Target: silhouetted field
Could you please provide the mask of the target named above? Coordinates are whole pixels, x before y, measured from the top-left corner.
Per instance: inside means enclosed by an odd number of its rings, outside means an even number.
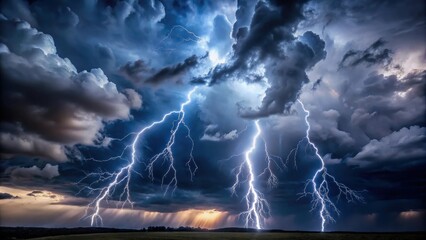
[[[256,240],[254,239],[264,240],[345,240],[419,240],[425,237],[424,233],[365,233],[306,233],[302,232],[294,233],[279,233],[257,232],[136,232],[132,233],[107,233],[95,234],[73,235],[51,237],[39,238],[36,240],[71,240],[75,239],[82,240],[91,240],[95,239],[110,240],[127,240],[125,239],[134,240],[189,240],[211,240],[215,239],[226,240]]]
[[[426,232],[406,233],[363,233],[341,232],[328,233],[310,232],[287,232],[280,230],[264,230],[260,232],[254,229],[236,228],[227,228],[210,230],[198,228],[185,227],[175,228],[168,228],[161,226],[154,226],[146,229],[136,230],[105,228],[39,228],[17,227],[0,227],[0,240],[19,239],[58,240],[68,240],[72,239],[85,240],[101,239],[106,240],[126,239],[133,240],[158,240],[162,239],[167,240],[198,240],[196,239],[205,240],[215,239],[226,240],[254,240],[258,239],[261,240],[266,239],[276,240],[280,239],[285,240],[356,240],[410,240],[425,239]]]

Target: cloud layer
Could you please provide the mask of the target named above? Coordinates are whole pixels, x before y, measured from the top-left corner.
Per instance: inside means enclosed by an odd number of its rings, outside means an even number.
[[[141,97],[133,90],[127,90],[127,95],[119,92],[115,84],[109,81],[107,77],[101,69],[96,69],[78,72],[69,59],[60,57],[57,53],[55,44],[51,36],[37,31],[27,23],[19,20],[1,19],[1,43],[0,64],[3,80],[2,108],[7,114],[2,115],[1,121],[2,131],[2,153],[6,155],[24,154],[31,156],[48,157],[57,161],[66,161],[67,146],[72,146],[79,143],[89,145],[94,143],[103,127],[104,122],[120,119],[129,119],[131,108],[141,108]]]

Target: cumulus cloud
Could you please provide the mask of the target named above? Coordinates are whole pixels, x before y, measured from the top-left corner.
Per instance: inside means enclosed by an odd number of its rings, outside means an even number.
[[[210,16],[205,13],[216,8],[225,8],[229,3],[223,4],[218,1],[207,4],[206,9],[195,9],[188,11],[194,7],[189,1],[185,12],[179,12],[174,15],[174,11],[180,6],[167,1],[163,2],[158,0],[146,1],[135,1],[131,0],[115,1],[78,2],[70,0],[59,2],[52,2],[43,0],[31,2],[31,4],[21,0],[16,0],[17,4],[4,4],[4,13],[8,18],[33,19],[31,25],[41,31],[52,35],[57,45],[61,47],[61,53],[72,61],[78,70],[96,68],[102,68],[107,75],[116,73],[117,69],[130,61],[136,61],[140,59],[149,59],[151,65],[158,69],[181,62],[189,56],[203,54],[208,49],[200,49],[198,40],[186,41],[191,35],[187,32],[170,33],[172,26],[181,25],[187,27],[198,34],[208,34],[206,25],[201,25],[210,22]],[[20,5],[23,11],[17,11],[13,5]],[[194,21],[195,18],[207,19],[203,21]],[[171,7],[166,17],[166,8]],[[194,25],[188,26],[191,22]]]
[[[21,133],[19,135],[8,133],[0,133],[0,138],[2,149],[1,155],[6,158],[9,158],[21,154],[34,157],[42,157],[60,162],[63,162],[67,160],[66,154],[67,150],[65,146],[55,143],[41,139],[37,136],[29,134],[25,134]]]
[[[390,134],[390,135],[384,137],[379,140],[374,139],[364,146],[358,154],[347,163],[359,166],[362,168],[375,168],[379,167],[385,169],[392,169],[397,165],[400,167],[412,165],[422,161],[426,158],[426,127],[412,126],[408,128],[403,128]]]
[[[73,64],[66,58],[61,58],[57,53],[56,47],[51,36],[37,31],[24,21],[1,19],[0,40],[4,50],[0,54],[0,67],[2,74],[2,108],[6,114],[2,114],[1,123],[2,153],[9,155],[22,154],[32,156],[41,156],[60,161],[66,161],[65,145],[70,146],[78,143],[87,144],[93,144],[99,131],[103,128],[104,121],[110,121],[129,118],[131,108],[139,108],[141,104],[140,96],[132,90],[126,90],[124,94],[119,92],[115,84],[109,81],[101,69],[95,69],[78,72]]]
[[[399,78],[395,75],[386,76],[382,75],[373,75],[368,77],[359,84],[349,84],[344,95],[342,95],[342,100],[353,110],[351,116],[351,123],[355,126],[359,127],[369,138],[381,138],[393,132],[394,129],[399,129],[405,126],[410,126],[420,124],[424,121],[423,114],[426,109],[424,102],[425,94],[423,90],[425,86],[426,75],[426,71],[417,71],[407,74],[406,76]],[[412,106],[416,106],[415,110]]]
[[[336,129],[328,127],[313,129],[312,134],[323,153],[332,153],[333,157],[340,158],[353,157],[367,144],[373,139],[378,140],[402,128],[416,125],[424,126],[424,112],[426,108],[424,101],[424,86],[425,80],[424,63],[425,59],[417,54],[423,47],[408,50],[403,42],[412,41],[413,37],[410,32],[396,36],[389,32],[376,32],[377,26],[388,17],[382,10],[374,26],[367,22],[353,24],[357,21],[361,20],[364,14],[355,9],[343,8],[352,14],[353,18],[342,18],[343,21],[332,21],[323,34],[326,41],[327,58],[323,61],[318,63],[308,74],[311,79],[321,79],[321,85],[314,91],[304,91],[301,97],[302,101],[307,104],[312,114],[310,118],[312,125],[328,126],[325,113],[333,109],[339,113],[335,120]],[[353,139],[352,144],[346,144],[344,148],[341,141],[334,137],[335,129]],[[321,31],[324,22],[315,27],[316,31]],[[414,16],[406,16],[404,21],[409,22]],[[360,37],[359,32],[368,32],[369,35]],[[354,30],[350,32],[346,30],[350,26],[354,26]],[[322,11],[316,5],[315,12]],[[347,56],[351,51],[357,52],[353,55]],[[318,135],[329,136],[326,140]],[[301,28],[305,31],[312,28]],[[340,67],[343,59],[344,67]],[[327,131],[325,135],[319,131]],[[395,20],[392,24],[400,23]],[[418,46],[418,42],[413,45]]]
[[[339,129],[338,125],[338,121],[340,117],[340,113],[334,109],[330,109],[314,115],[320,120],[314,122],[311,126],[312,131],[315,133],[314,136],[315,140],[323,142],[331,141],[335,144],[339,147],[351,147],[355,144],[355,140],[351,136],[350,134],[346,132]]]
[[[134,89],[124,89],[123,92],[126,95],[129,102],[129,106],[133,109],[139,109],[142,107],[142,103],[143,103],[141,95],[137,93]]]
[[[200,140],[209,141],[217,141],[215,142],[222,141],[233,140],[237,138],[238,138],[239,135],[237,129],[232,130],[227,133],[220,133],[218,130],[218,125],[212,124],[207,126],[203,135],[200,139]]]
[[[49,180],[60,175],[58,169],[58,165],[52,165],[48,163],[49,164],[46,164],[44,168],[39,168],[36,166],[28,167],[30,168],[20,167],[14,168],[9,170],[11,178],[16,180],[23,179],[40,178]]]

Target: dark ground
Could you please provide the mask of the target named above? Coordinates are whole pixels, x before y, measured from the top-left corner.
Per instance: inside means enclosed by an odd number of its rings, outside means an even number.
[[[392,240],[417,240],[424,239],[424,234],[403,233],[387,234],[353,233],[318,233],[294,232],[290,233],[250,232],[139,232],[137,233],[107,233],[97,234],[75,235],[61,236],[40,238],[37,240],[72,240],[76,239],[81,240],[91,240],[95,239],[110,240],[119,240],[123,239],[136,240],[187,240],[187,239],[194,240],[246,240]]]
[[[396,233],[364,233],[342,232],[323,233],[315,232],[287,232],[279,230],[272,230],[259,232],[252,229],[246,229],[234,228],[210,230],[194,229],[191,231],[180,231],[176,229],[169,231],[146,231],[122,229],[100,228],[50,228],[0,227],[1,239],[5,240],[14,239],[26,239],[31,238],[41,240],[69,240],[73,239],[86,240],[100,239],[105,240],[130,239],[135,240],[158,240],[162,239],[167,240],[182,240],[187,239],[194,240],[198,239],[203,240],[210,240],[214,239],[227,240],[244,240],[267,239],[276,240],[280,239],[285,240],[341,240],[422,240],[426,238],[426,232]]]
[[[43,237],[49,236],[68,235],[84,234],[95,233],[106,233],[129,232],[136,232],[137,230],[122,229],[104,228],[48,228],[26,227],[0,227],[0,239],[4,240],[15,239],[25,239]]]

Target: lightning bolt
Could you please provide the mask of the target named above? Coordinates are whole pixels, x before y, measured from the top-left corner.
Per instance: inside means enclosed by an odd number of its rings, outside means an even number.
[[[137,162],[137,144],[139,140],[146,132],[163,123],[172,115],[177,115],[177,124],[173,124],[169,139],[164,149],[158,154],[151,158],[147,167],[150,179],[154,179],[153,171],[154,163],[161,158],[168,162],[167,169],[162,178],[162,184],[169,175],[172,179],[168,181],[165,193],[165,195],[171,186],[174,192],[177,186],[177,182],[176,169],[174,163],[173,148],[178,130],[184,127],[187,132],[187,136],[190,140],[191,144],[189,159],[186,163],[191,175],[191,180],[198,168],[193,156],[192,152],[194,148],[194,142],[190,135],[191,133],[189,128],[184,121],[185,115],[185,107],[191,103],[193,94],[198,87],[194,87],[187,95],[187,100],[179,106],[181,109],[169,112],[163,116],[161,120],[153,122],[149,125],[141,129],[136,135],[131,145],[126,146],[123,151],[119,156],[110,158],[104,161],[112,160],[118,158],[122,158],[127,149],[131,147],[131,158],[128,164],[123,167],[118,171],[114,173],[104,172],[100,171],[96,173],[87,174],[80,182],[94,176],[99,178],[84,188],[89,189],[90,193],[99,192],[95,198],[87,207],[85,216],[91,219],[91,226],[98,225],[103,225],[103,220],[100,211],[102,202],[107,202],[121,184],[125,184],[119,197],[119,203],[122,203],[122,208],[127,204],[133,207],[130,194],[130,182],[132,173],[141,174],[134,170],[135,163]],[[107,186],[99,188],[93,187],[96,183],[111,181]],[[93,211],[89,214],[89,210]]]
[[[314,150],[316,156],[320,161],[321,167],[317,169],[315,173],[311,179],[307,180],[304,188],[304,192],[300,194],[301,197],[312,196],[312,204],[311,211],[320,206],[321,230],[324,233],[326,221],[336,222],[331,213],[333,211],[340,216],[340,212],[330,197],[330,184],[334,184],[338,191],[337,200],[339,200],[342,195],[346,198],[347,202],[354,202],[356,201],[363,202],[363,198],[358,191],[351,190],[350,188],[336,180],[335,177],[328,173],[326,168],[324,159],[321,156],[317,147],[310,139],[310,124],[308,120],[310,113],[305,107],[303,103],[299,99],[298,101],[301,105],[305,115],[304,119],[307,126],[305,138],[307,139],[308,143]],[[309,186],[312,186],[312,191],[308,190]]]
[[[272,169],[274,165],[277,168],[281,171],[283,170],[277,162],[278,161],[282,162],[283,160],[281,157],[270,153],[268,149],[267,144],[264,138],[262,138],[263,142],[264,142],[265,156],[265,160],[267,164],[263,171],[259,176],[259,177],[263,175],[268,175],[267,184],[270,189],[274,188],[278,186],[278,178]]]
[[[170,137],[167,143],[165,148],[159,153],[155,155],[151,158],[147,167],[151,180],[154,180],[154,164],[160,159],[168,161],[169,165],[166,172],[162,178],[162,182],[161,186],[163,186],[165,180],[168,175],[172,176],[170,180],[167,184],[164,194],[168,192],[169,188],[171,187],[173,188],[172,193],[174,192],[177,186],[177,182],[176,169],[174,166],[174,158],[172,148],[175,142],[177,132],[182,125],[187,131],[187,137],[190,139],[191,145],[190,155],[188,160],[185,165],[188,166],[190,173],[192,179],[198,167],[195,161],[192,153],[194,148],[194,142],[190,135],[190,130],[184,121],[185,114],[184,109],[185,106],[190,103],[192,94],[195,90],[195,87],[188,95],[188,100],[182,104],[179,113],[178,120],[176,126],[172,128]]]
[[[182,43],[189,42],[193,42],[201,45],[201,48],[206,49],[207,45],[207,40],[204,38],[199,36],[185,27],[181,25],[174,25],[163,39],[159,41],[159,46],[157,50],[163,50],[170,53],[174,52],[177,48],[170,48],[168,49],[163,46],[166,42],[170,38],[174,37],[181,41],[176,42],[172,45],[176,47],[176,46]],[[174,34],[173,35],[174,32],[178,32]]]
[[[201,41],[202,39],[201,37],[197,35],[193,32],[189,30],[185,27],[181,25],[176,25],[172,27],[169,32],[160,42],[161,43],[165,41],[170,38],[172,34],[175,30],[180,29],[184,32],[190,36],[191,37],[181,37],[182,40],[186,42],[189,41],[195,41],[193,42]]]
[[[259,191],[256,187],[256,180],[260,175],[269,174],[268,181],[268,185],[271,187],[276,187],[278,183],[278,179],[271,168],[274,163],[277,167],[276,160],[282,158],[269,153],[266,142],[264,140],[261,136],[262,130],[258,119],[255,122],[256,131],[251,140],[251,146],[244,153],[232,155],[231,158],[240,156],[244,156],[244,160],[236,169],[236,178],[234,183],[231,188],[232,195],[236,195],[236,190],[243,181],[248,183],[247,191],[244,196],[247,210],[239,214],[240,217],[244,218],[245,222],[245,227],[254,226],[258,229],[262,229],[262,225],[264,224],[265,220],[270,214],[270,207],[262,192]],[[255,152],[257,144],[259,137],[264,141],[264,145],[267,165],[261,174],[256,176],[251,155]],[[244,179],[244,172],[248,176]]]

